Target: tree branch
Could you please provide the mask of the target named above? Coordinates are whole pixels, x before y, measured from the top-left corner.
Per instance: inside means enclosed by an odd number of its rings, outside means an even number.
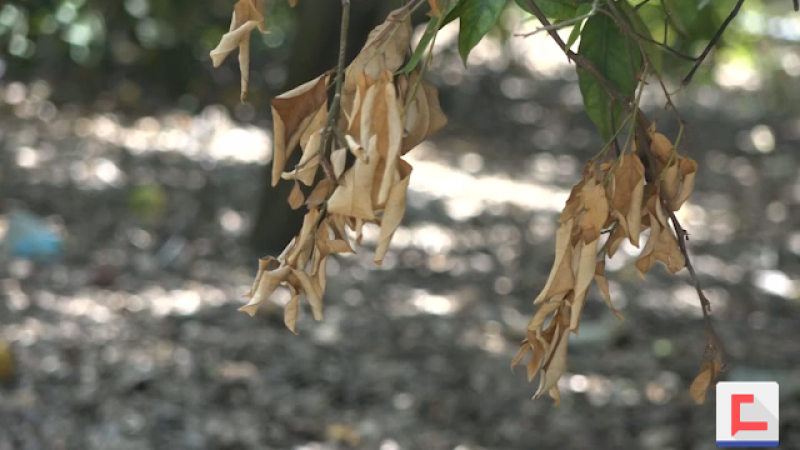
[[[342,16],[341,20],[339,52],[335,78],[335,92],[331,106],[329,110],[327,119],[322,131],[322,137],[318,151],[320,162],[326,177],[335,184],[337,183],[335,173],[331,164],[325,155],[328,143],[333,135],[333,128],[339,117],[341,101],[341,95],[345,73],[345,59],[350,13],[350,0],[341,0],[342,4]]]
[[[699,67],[715,45],[727,27],[737,14],[742,5],[745,0],[738,0],[736,5],[712,38],[704,50],[698,58],[696,62],[690,71],[682,81],[681,86],[685,87],[690,81]]]

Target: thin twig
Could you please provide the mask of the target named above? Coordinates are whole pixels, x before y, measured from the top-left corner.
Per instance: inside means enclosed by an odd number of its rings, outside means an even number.
[[[516,34],[517,37],[529,37],[544,31],[555,31],[580,22],[596,14],[599,2],[599,0],[593,0],[593,2],[590,11],[583,15],[576,17],[554,24],[544,25],[531,32]]]
[[[336,71],[335,86],[335,92],[326,122],[321,133],[322,137],[318,151],[319,155],[320,163],[327,178],[336,185],[337,181],[331,162],[325,156],[327,145],[333,133],[332,129],[337,121],[340,113],[341,97],[344,76],[346,48],[350,14],[350,0],[341,0],[342,4],[342,11],[339,52]]]
[[[660,42],[656,40],[646,36],[634,30],[631,30],[634,35],[640,39],[658,46],[662,48],[677,57],[684,60],[689,61],[696,62],[699,58],[684,54],[674,49],[668,45],[664,42]]]
[[[594,64],[583,56],[575,53],[567,48],[565,43],[556,30],[548,29],[547,31],[563,52],[581,68],[590,72],[611,96],[627,110],[632,111],[631,99],[621,93],[608,81]],[[544,27],[550,27],[551,24],[543,12],[533,0],[527,0],[528,5],[533,13]]]
[[[696,71],[720,38],[724,31],[737,14],[742,5],[745,0],[738,0],[735,6],[710,41],[690,71],[682,81],[681,86],[686,86],[690,82]]]

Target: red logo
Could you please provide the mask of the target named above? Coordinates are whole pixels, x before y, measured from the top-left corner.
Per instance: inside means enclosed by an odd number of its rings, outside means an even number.
[[[734,436],[740,431],[764,431],[768,430],[768,422],[764,421],[741,421],[741,403],[754,403],[754,394],[733,394],[731,397],[731,435]]]

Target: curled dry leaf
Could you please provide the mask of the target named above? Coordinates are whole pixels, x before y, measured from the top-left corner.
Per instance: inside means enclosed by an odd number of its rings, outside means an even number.
[[[581,200],[586,213],[583,215],[582,230],[583,241],[587,243],[598,239],[609,214],[609,206],[606,198],[605,191],[602,185],[592,176],[583,187],[581,194]]]
[[[274,187],[281,178],[298,181],[289,199],[293,208],[303,204],[309,207],[300,232],[273,263],[268,260],[260,264],[250,304],[246,310],[255,308],[269,290],[258,288],[277,273],[282,274],[278,284],[286,285],[292,293],[292,300],[286,305],[285,318],[287,327],[295,331],[300,295],[306,296],[316,320],[321,320],[327,261],[330,255],[354,252],[348,227],[360,245],[364,224],[371,223],[381,227],[374,261],[380,265],[405,212],[406,195],[412,170],[412,166],[402,159],[403,154],[444,126],[446,119],[441,109],[436,88],[420,79],[418,73],[412,74],[417,85],[410,114],[403,116],[409,85],[403,75],[393,76],[402,64],[410,41],[411,27],[408,8],[403,7],[392,12],[384,23],[373,30],[361,52],[346,69],[340,106],[339,133],[335,133],[337,148],[330,152],[330,167],[333,176],[316,181],[321,156],[322,132],[328,117],[327,96],[331,79],[327,73],[275,98],[272,102],[274,129],[274,157],[271,181]],[[286,170],[287,161],[299,144],[302,150],[300,161],[294,169]],[[541,339],[553,340],[550,334],[530,344],[531,349],[542,347],[539,358],[546,353]],[[310,194],[304,200],[299,182],[312,187]],[[351,166],[348,151],[355,156]],[[559,279],[556,287],[561,288],[563,281]],[[566,264],[572,260],[571,252]]]
[[[361,51],[346,69],[341,101],[343,109],[347,111],[352,110],[359,77],[362,73],[375,80],[385,71],[395,73],[403,64],[407,50],[410,46],[412,29],[408,7],[402,7],[391,12],[385,21],[370,33],[367,41]]]
[[[693,381],[690,387],[690,395],[697,404],[703,404],[705,401],[708,389],[713,381],[716,380],[720,371],[720,364],[715,360],[706,360],[701,367],[701,370]]]
[[[271,102],[272,106],[274,141],[272,176],[272,186],[276,186],[285,167],[286,162],[317,115],[319,110],[327,104],[327,91],[329,87],[329,74],[323,75],[274,98]]]
[[[644,191],[644,168],[639,157],[634,154],[628,154],[623,157],[620,165],[613,174],[614,186],[614,192],[611,198],[611,207],[614,215],[622,227],[622,231],[627,234],[632,244],[637,247],[639,246],[639,237],[641,233],[641,214]]]
[[[379,160],[377,152],[377,147],[373,147],[368,156],[368,164],[358,158],[353,166],[344,173],[341,183],[335,190],[328,202],[328,211],[333,214],[338,214],[349,217],[370,220],[375,219],[375,213],[372,204],[372,193],[375,174]]]
[[[249,56],[250,34],[256,27],[264,34],[268,33],[265,27],[265,21],[261,12],[264,8],[264,0],[239,0],[234,6],[230,27],[228,32],[223,35],[217,46],[210,53],[214,67],[219,67],[229,54],[238,47],[239,51],[239,61],[241,76],[241,101],[245,99],[249,84]]]
[[[404,215],[406,206],[406,195],[412,170],[411,165],[401,159],[398,169],[400,173],[400,181],[391,187],[383,214],[378,242],[375,254],[375,264],[381,265],[385,254],[389,247],[392,238]]]
[[[377,204],[386,203],[393,180],[400,154],[400,148],[402,137],[402,126],[400,116],[400,106],[398,105],[391,72],[384,71],[378,80],[368,88],[362,108],[361,119],[361,143],[368,142],[370,146],[375,145],[378,154],[384,161],[383,176],[378,187],[378,193]],[[372,154],[372,149],[368,148],[369,153]]]
[[[694,187],[696,174],[698,165],[695,161],[689,158],[681,158],[679,163],[680,173],[682,178],[682,182],[678,193],[670,202],[670,208],[674,211],[678,211],[688,198]]]
[[[440,107],[438,92],[434,86],[419,77],[419,69],[414,69],[407,80],[404,76],[400,79],[404,81],[400,85],[401,103],[406,104],[408,95],[415,85],[419,83],[414,99],[409,103],[404,126],[404,136],[401,147],[401,154],[405,154],[446,125],[447,119]]]
[[[289,274],[289,268],[286,266],[282,266],[274,270],[261,272],[259,273],[260,279],[259,285],[252,296],[251,301],[238,309],[247,313],[251,316],[254,316],[262,302],[266,300],[279,285],[281,282],[285,281]]]
[[[321,180],[315,187],[311,193],[306,200],[305,204],[310,207],[316,207],[322,205],[327,199],[334,188],[334,185],[332,181],[326,178]]]
[[[298,209],[299,207],[303,205],[305,199],[301,189],[299,183],[295,182],[292,190],[289,195],[288,202],[291,208],[294,210]]]
[[[601,292],[607,306],[617,317],[619,319],[624,321],[625,317],[621,312],[614,308],[611,299],[608,280],[605,275],[605,261],[601,261],[597,263],[595,270],[594,280]]]
[[[292,333],[297,334],[296,327],[297,320],[299,315],[299,295],[295,292],[293,292],[290,301],[285,305],[284,312],[284,322],[286,326]]]

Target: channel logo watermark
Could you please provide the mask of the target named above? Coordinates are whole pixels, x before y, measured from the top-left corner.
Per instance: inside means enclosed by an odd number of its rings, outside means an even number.
[[[779,387],[777,382],[719,382],[716,386],[716,441],[718,447],[752,447],[756,448],[775,447],[779,445]]]

